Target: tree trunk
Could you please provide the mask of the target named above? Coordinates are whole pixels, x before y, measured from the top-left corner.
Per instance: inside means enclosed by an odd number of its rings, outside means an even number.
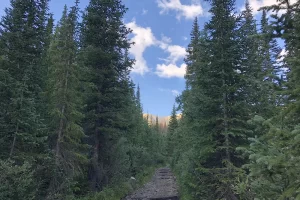
[[[14,149],[15,145],[18,132],[19,126],[19,121],[16,126],[16,129],[14,134],[13,141],[10,152],[9,156],[10,158],[13,154]]]
[[[67,99],[66,101],[66,96],[68,84],[69,71],[67,70],[65,78],[64,90],[63,99],[63,105],[61,109],[60,118],[59,128],[58,131],[56,147],[56,157],[55,162],[57,167],[59,164],[59,160],[61,152],[60,153],[61,147],[60,149],[60,144],[63,140],[63,136],[64,118],[65,110],[66,104],[65,106]],[[70,63],[68,60],[67,67],[69,67]]]
[[[13,141],[10,152],[9,157],[10,159],[12,156],[15,148],[17,136],[19,129],[19,121],[17,121],[17,122],[14,135],[13,140]],[[22,109],[24,94],[23,95],[23,90],[22,88],[21,95],[20,110]],[[23,87],[25,87],[25,82],[26,78],[25,80],[24,78]],[[26,77],[26,74],[25,75]]]
[[[90,186],[92,191],[97,191],[98,189],[98,185],[101,178],[100,175],[101,177],[100,173],[101,173],[98,165],[99,159],[99,151],[100,143],[96,134],[96,139],[94,148],[93,152],[93,156],[91,162],[90,179],[91,177],[91,186]]]

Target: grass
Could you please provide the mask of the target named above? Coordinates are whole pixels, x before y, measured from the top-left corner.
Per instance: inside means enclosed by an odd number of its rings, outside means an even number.
[[[146,183],[150,180],[154,173],[156,168],[159,167],[159,166],[155,167],[149,167],[144,170],[136,175],[136,181],[131,181],[129,180],[113,186],[109,186],[105,187],[102,191],[89,196],[88,197],[78,198],[76,200],[119,200],[123,198],[127,195],[134,191]],[[76,199],[69,199],[71,200],[75,200]]]

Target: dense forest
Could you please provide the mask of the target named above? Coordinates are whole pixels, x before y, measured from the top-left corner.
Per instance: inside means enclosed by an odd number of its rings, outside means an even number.
[[[81,12],[77,0],[72,8],[65,7],[61,18],[56,24],[48,7],[49,0],[10,0],[11,4],[2,17],[0,23],[0,200],[64,199],[69,200],[119,200],[144,182],[157,166],[170,164],[179,181],[181,200],[239,200],[269,199],[274,200],[300,200],[300,136],[300,0],[293,4],[288,0],[278,0],[276,5],[260,8],[262,15],[260,21],[256,21],[248,1],[243,12],[237,14],[234,0],[210,0],[210,21],[200,28],[196,17],[192,28],[190,43],[187,48],[186,65],[186,87],[182,94],[178,96],[172,110],[167,133],[160,128],[157,117],[155,123],[149,123],[148,117],[144,117],[139,86],[134,84],[130,76],[135,60],[130,57],[129,50],[132,45],[128,37],[131,31],[122,21],[127,10],[121,0],[90,0],[89,5]],[[285,55],[277,43],[284,40]]]
[[[6,9],[0,25],[0,152],[0,200],[59,199],[70,199],[81,198],[92,199],[119,198],[131,189],[127,182],[130,177],[143,177],[152,172],[149,167],[164,163],[164,136],[160,134],[157,125],[150,126],[143,115],[139,88],[132,83],[129,74],[134,62],[127,54],[131,44],[127,36],[131,32],[122,22],[126,9],[120,0],[91,0],[82,17],[82,23],[78,22],[79,17],[78,0],[72,8],[65,7],[61,18],[54,27],[53,17],[48,11],[48,0],[11,0],[11,7]]]
[[[260,21],[256,21],[248,2],[245,3],[245,10],[235,15],[235,0],[211,0],[211,20],[200,30],[196,18],[191,32],[191,40],[187,50],[187,56],[185,60],[187,65],[186,80],[186,89],[177,99],[179,108],[182,112],[182,117],[179,123],[172,123],[174,128],[169,130],[172,143],[172,165],[180,181],[182,199],[189,200],[197,200],[201,199],[214,200],[218,199],[237,200],[259,199],[264,200],[295,200],[300,199],[300,175],[299,171],[300,135],[300,95],[300,0],[293,4],[286,0],[280,0],[273,6],[261,8],[262,16]],[[277,42],[282,39],[285,43],[286,55],[280,54],[281,50]]]

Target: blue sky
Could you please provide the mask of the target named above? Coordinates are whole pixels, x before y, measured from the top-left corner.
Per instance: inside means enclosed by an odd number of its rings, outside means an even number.
[[[185,72],[185,65],[183,61],[185,54],[185,49],[189,43],[192,24],[195,17],[199,17],[200,29],[209,19],[209,5],[206,1],[200,0],[122,0],[129,9],[124,19],[124,23],[134,31],[129,38],[136,43],[130,50],[131,56],[136,59],[136,64],[131,74],[131,76],[135,83],[140,85],[142,102],[144,108],[144,112],[148,112],[154,115],[165,116],[169,115],[175,100],[175,96],[181,93],[185,86],[185,81],[183,77]],[[50,13],[51,11],[57,21],[60,17],[65,3],[69,7],[73,5],[76,0],[50,0]],[[249,0],[250,4],[254,10],[257,17],[259,13],[255,11],[262,6],[275,4],[277,0]],[[3,15],[3,11],[5,7],[9,6],[9,0],[1,0],[0,11],[0,16]],[[245,0],[237,0],[237,6],[236,6],[238,13],[242,8]],[[80,0],[80,8],[83,9],[88,5],[89,0]]]

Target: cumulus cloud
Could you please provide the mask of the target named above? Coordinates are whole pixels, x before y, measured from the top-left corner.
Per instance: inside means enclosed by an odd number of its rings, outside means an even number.
[[[193,19],[197,16],[205,14],[204,13],[203,9],[199,1],[195,0],[193,0],[191,5],[186,5],[182,4],[180,0],[157,0],[157,4],[160,9],[161,9],[160,14],[164,14],[169,12],[170,11],[175,11],[177,19],[179,19],[182,17],[184,17],[186,19]]]
[[[162,35],[160,40],[156,39],[152,32],[151,27],[142,27],[136,24],[135,19],[131,22],[126,24],[128,28],[132,29],[133,36],[130,41],[134,43],[129,50],[129,53],[134,56],[136,61],[134,66],[132,72],[142,75],[150,71],[146,61],[143,56],[146,49],[151,46],[155,46],[165,51],[169,55],[165,58],[161,58],[164,62],[164,64],[158,64],[156,67],[156,74],[161,77],[165,78],[178,77],[182,78],[185,73],[185,65],[177,66],[176,65],[177,62],[185,57],[186,51],[184,47],[177,45],[172,45],[172,39],[164,35]]]
[[[171,63],[174,64],[179,60],[185,57],[186,53],[186,49],[184,47],[177,45],[170,45],[165,49],[164,50],[170,54],[166,59],[165,59],[167,63]]]
[[[158,64],[155,73],[160,77],[165,78],[169,78],[174,77],[183,78],[185,74],[186,70],[186,64],[183,64],[179,67],[174,64],[167,64],[169,65],[163,64]]]
[[[135,35],[131,38],[131,42],[135,42],[134,43],[129,50],[129,53],[133,55],[134,56],[136,61],[134,66],[132,72],[137,73],[142,75],[149,71],[149,66],[148,68],[147,63],[143,56],[143,54],[147,47],[153,46],[157,43],[156,39],[154,36],[150,27],[145,28],[137,25],[135,21],[125,24],[128,28],[132,29],[132,34]]]
[[[185,57],[186,53],[186,49],[184,47],[177,45],[170,45],[166,43],[160,43],[160,48],[162,48],[165,52],[169,53],[169,56],[166,58],[162,58],[160,59],[164,61],[168,64],[170,63],[174,64],[179,60]]]
[[[174,45],[170,44],[172,42],[171,38],[165,37],[167,36],[162,35],[162,39],[158,43],[159,47],[163,50],[169,54],[169,56],[165,58],[160,58],[160,60],[162,60],[166,63],[162,64],[158,64],[156,68],[156,74],[161,77],[163,78],[167,78],[176,77],[183,78],[185,73],[185,67],[184,65],[178,66],[176,64],[179,60],[184,58],[186,54],[186,49],[183,47],[178,45]]]

